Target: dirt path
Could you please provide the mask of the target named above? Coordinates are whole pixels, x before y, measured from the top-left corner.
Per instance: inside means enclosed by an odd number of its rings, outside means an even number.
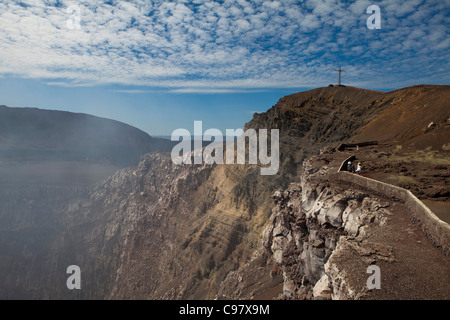
[[[378,198],[385,202],[389,202],[387,222],[384,226],[373,226],[364,241],[360,241],[362,246],[372,242],[381,248],[389,248],[395,261],[386,261],[390,259],[379,259],[380,256],[373,256],[371,263],[380,267],[381,277],[381,289],[369,291],[363,299],[376,300],[418,299],[422,300],[435,299],[450,299],[450,259],[431,243],[419,225],[412,222],[404,204],[387,199],[382,198],[378,195],[370,195],[371,197]],[[370,275],[367,271],[367,259],[362,259],[356,252],[353,256],[349,256],[347,261],[342,264],[344,272],[352,275],[352,282],[355,287],[365,286],[367,280]],[[337,183],[342,187],[342,183],[335,181]]]
[[[392,203],[389,211],[393,214],[389,219],[387,225],[379,228],[379,232],[376,233],[371,240],[389,245],[393,247],[393,255],[397,261],[392,263],[380,262],[380,267],[382,274],[382,281],[381,290],[372,290],[373,298],[380,299],[450,299],[450,259],[444,256],[437,248],[433,246],[419,226],[412,222],[406,210],[404,205],[397,203]]]

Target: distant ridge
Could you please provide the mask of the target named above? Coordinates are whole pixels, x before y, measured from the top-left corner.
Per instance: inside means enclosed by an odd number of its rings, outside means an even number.
[[[45,110],[34,108],[12,108],[2,105],[0,109],[0,158],[12,158],[20,160],[34,159],[39,160],[53,159],[58,160],[77,160],[104,161],[121,166],[136,165],[142,155],[155,151],[170,151],[172,143],[168,140],[153,138],[143,131],[121,122],[81,113],[74,113],[65,111]]]

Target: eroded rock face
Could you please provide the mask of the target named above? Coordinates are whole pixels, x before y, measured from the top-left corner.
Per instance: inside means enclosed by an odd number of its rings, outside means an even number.
[[[148,154],[143,157],[138,166],[119,171],[103,183],[90,190],[89,196],[70,203],[64,216],[64,224],[70,226],[73,260],[77,261],[83,273],[83,280],[85,284],[84,298],[111,298],[116,299],[145,298],[173,298],[182,297],[197,271],[200,277],[208,273],[207,268],[188,270],[190,257],[181,255],[190,244],[191,249],[190,254],[194,255],[204,249],[192,235],[186,234],[179,240],[177,228],[182,229],[192,215],[198,219],[216,200],[216,191],[208,186],[201,186],[209,179],[213,166],[175,166],[169,157],[158,154]],[[177,286],[170,282],[179,274],[184,274],[185,282],[179,282]],[[196,236],[208,233],[201,226],[191,232]],[[184,264],[178,264],[170,255],[177,252]],[[65,248],[69,245],[67,240],[60,243]],[[214,266],[214,261],[208,265],[211,270]],[[161,293],[157,291],[159,287],[164,287]]]
[[[371,265],[378,261],[383,261],[391,263],[396,260],[393,254],[393,247],[375,242],[357,240],[352,237],[342,235],[336,248],[325,265],[325,273],[324,277],[328,277],[328,285],[332,288],[330,298],[337,300],[348,300],[363,299],[369,290],[363,281],[356,282],[352,275],[342,268],[342,262],[356,256],[359,261],[364,265]]]
[[[383,225],[387,220],[389,203],[381,201],[361,191],[355,191],[311,179],[307,181],[308,175],[299,183],[291,184],[287,190],[274,192],[273,197],[276,205],[273,209],[270,222],[263,233],[263,246],[271,254],[276,263],[282,267],[284,280],[284,298],[299,299],[353,299],[359,296],[346,281],[346,277],[341,274],[339,268],[333,262],[333,256],[345,253],[349,250],[358,251],[361,256],[371,256],[372,252],[392,260],[391,249],[368,243],[359,246],[360,241],[366,237],[369,228],[375,225]],[[307,163],[304,170],[308,171]]]

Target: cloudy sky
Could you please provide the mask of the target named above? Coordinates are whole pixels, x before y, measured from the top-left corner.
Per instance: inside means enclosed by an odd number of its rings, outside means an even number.
[[[341,65],[345,71],[341,77],[344,84],[370,89],[389,90],[416,84],[450,84],[450,0],[367,0],[345,1],[330,0],[278,1],[261,0],[183,1],[86,1],[28,0],[18,1],[0,0],[0,103],[13,107],[35,107],[88,113],[123,121],[155,135],[170,135],[175,128],[193,128],[193,120],[203,120],[205,128],[239,128],[251,119],[253,113],[267,110],[285,95],[338,82],[336,68]],[[368,29],[367,22],[373,13],[366,11],[371,4],[380,7],[381,29]]]

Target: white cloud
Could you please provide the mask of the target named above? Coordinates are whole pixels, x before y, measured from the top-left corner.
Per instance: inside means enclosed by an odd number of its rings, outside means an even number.
[[[210,1],[116,1],[114,7],[101,1],[61,1],[62,6],[56,6],[57,1],[1,1],[0,7],[0,75],[8,74],[28,78],[44,78],[55,85],[89,85],[113,83],[142,86],[168,87],[172,90],[239,90],[243,88],[296,87],[324,85],[335,80],[328,72],[343,62],[355,69],[344,77],[354,83],[366,83],[375,86],[389,85],[400,86],[400,81],[409,81],[409,70],[416,64],[426,64],[449,70],[449,32],[446,26],[445,4],[438,0],[422,0],[404,1],[384,0],[377,3],[381,8],[383,22],[381,30],[368,30],[365,25],[368,15],[365,10],[372,1],[358,0],[348,4],[335,0],[280,1],[248,1],[244,0]],[[80,30],[67,29],[67,20],[73,18],[65,9],[75,3],[80,7]],[[437,82],[441,79],[434,79],[432,74],[420,74],[421,77]],[[444,72],[440,76],[444,82],[448,82],[450,75]],[[369,80],[366,76],[368,67],[375,71]],[[388,76],[391,80],[387,82],[385,70],[396,70]]]

